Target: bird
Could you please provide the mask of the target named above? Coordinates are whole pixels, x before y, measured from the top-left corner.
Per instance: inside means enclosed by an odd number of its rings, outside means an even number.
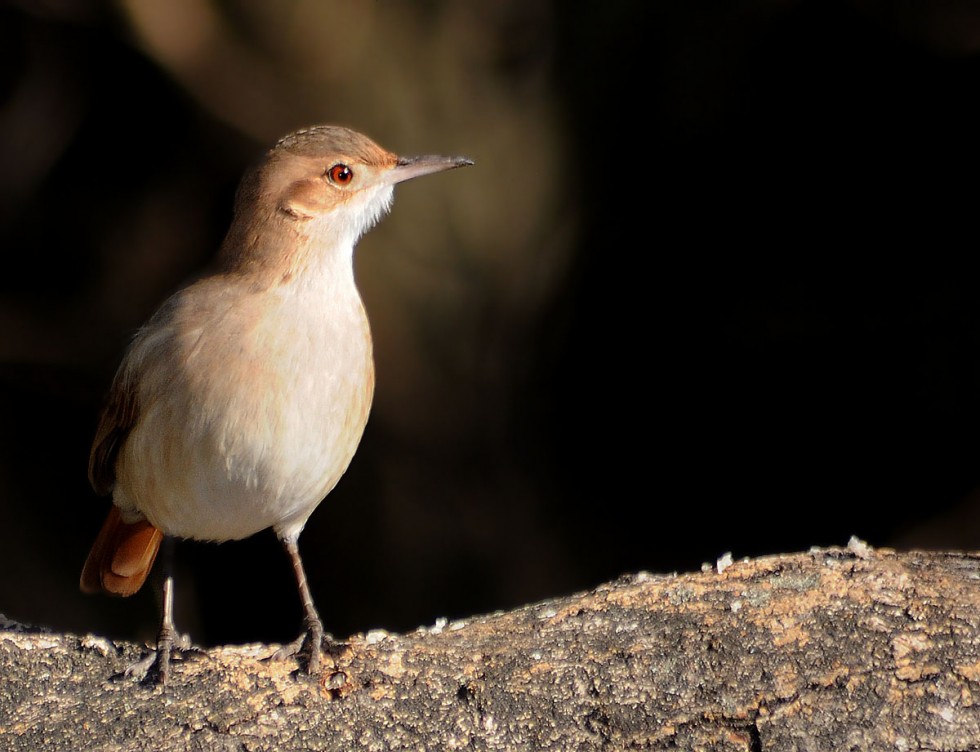
[[[353,259],[356,242],[392,208],[394,186],[409,179],[474,164],[469,158],[438,156],[400,157],[355,130],[339,125],[315,125],[286,134],[245,173],[236,192],[231,223],[210,269],[167,299],[130,340],[107,393],[90,450],[88,474],[93,489],[113,502],[82,569],[81,591],[128,597],[142,588],[162,547],[176,539],[219,542],[244,539],[271,527],[291,561],[304,613],[302,634],[276,655],[304,657],[307,674],[319,674],[324,630],[307,581],[297,542],[310,516],[339,481],[354,457],[368,420],[375,384],[372,338],[367,314],[355,281]],[[173,652],[181,647],[173,618],[174,579],[168,567],[164,574],[160,630],[155,649],[131,669],[144,678],[152,671],[159,683],[167,684]]]

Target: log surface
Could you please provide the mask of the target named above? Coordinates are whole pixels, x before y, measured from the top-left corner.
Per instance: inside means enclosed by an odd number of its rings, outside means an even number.
[[[232,646],[190,654],[175,663],[166,688],[122,677],[123,669],[142,655],[140,646],[89,636],[57,634],[0,623],[0,750],[455,750],[845,750],[980,750],[980,555],[873,550],[854,540],[849,547],[744,560],[691,574],[664,576],[639,573],[570,597],[558,598],[512,611],[436,625],[400,635],[378,631],[352,637],[328,650],[326,671],[316,680],[298,673],[296,660],[269,660],[277,645]]]

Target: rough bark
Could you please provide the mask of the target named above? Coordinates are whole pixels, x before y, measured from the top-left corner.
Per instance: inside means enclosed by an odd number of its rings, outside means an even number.
[[[694,574],[659,576],[640,573],[574,596],[398,635],[379,632],[357,635],[331,649],[326,672],[316,680],[298,673],[295,660],[267,660],[276,646],[234,646],[190,655],[175,664],[171,683],[164,689],[121,677],[124,666],[140,657],[140,647],[97,638],[12,629],[0,632],[0,749],[7,750],[669,750],[980,750],[980,555],[871,550],[856,540],[849,547],[745,560]]]

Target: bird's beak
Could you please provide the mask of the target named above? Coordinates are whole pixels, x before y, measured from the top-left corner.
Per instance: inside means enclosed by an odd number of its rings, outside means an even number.
[[[472,160],[464,157],[451,157],[427,155],[414,157],[400,157],[393,168],[388,172],[390,184],[394,184],[425,175],[474,164]]]

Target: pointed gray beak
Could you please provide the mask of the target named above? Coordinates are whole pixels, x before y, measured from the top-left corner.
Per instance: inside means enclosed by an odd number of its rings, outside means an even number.
[[[430,155],[413,157],[400,157],[395,166],[389,171],[389,181],[393,184],[405,181],[413,178],[460,167],[474,165],[473,161],[464,157],[450,157]]]

